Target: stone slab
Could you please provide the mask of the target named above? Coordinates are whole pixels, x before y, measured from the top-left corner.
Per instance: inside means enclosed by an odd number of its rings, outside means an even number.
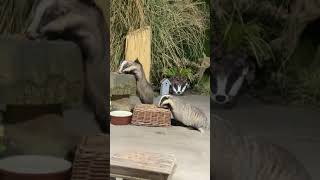
[[[136,81],[134,76],[132,75],[124,74],[120,74],[113,72],[110,75],[110,95],[113,96],[133,95],[137,94],[136,93]]]
[[[39,41],[34,41],[19,39],[12,37],[0,37],[0,103],[5,104],[55,104],[81,102],[83,94],[83,69],[81,52],[79,47],[74,43],[63,41],[47,41],[43,40]]]

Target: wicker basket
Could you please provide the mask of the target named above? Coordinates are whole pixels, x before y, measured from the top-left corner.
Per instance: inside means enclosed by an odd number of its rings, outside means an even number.
[[[138,104],[140,105],[136,105],[134,109],[131,123],[134,125],[143,126],[150,126],[157,127],[166,126],[170,126],[171,124],[171,113],[168,109],[160,108],[156,107],[158,106],[147,104]]]
[[[105,135],[98,135],[96,136],[88,137],[84,137],[82,143],[78,146],[73,164],[72,172],[72,176],[71,180],[104,180],[109,179],[109,160],[110,158],[108,145],[109,145],[108,137]]]

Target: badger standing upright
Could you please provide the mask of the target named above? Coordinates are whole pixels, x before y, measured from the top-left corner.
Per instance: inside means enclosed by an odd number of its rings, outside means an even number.
[[[106,91],[109,85],[109,75],[107,65],[109,62],[108,51],[109,53],[109,29],[103,14],[101,10],[97,6],[94,0],[38,0],[34,6],[33,19],[26,32],[27,36],[31,39],[62,39],[75,42],[81,49],[84,61],[85,87],[85,100],[86,102],[94,112],[97,120],[101,123],[104,131],[107,131],[106,124],[107,112],[109,104]]]
[[[122,62],[118,71],[119,73],[123,73],[132,74],[135,76],[137,87],[137,94],[140,99],[142,103],[147,104],[153,104],[153,98],[154,94],[153,89],[150,83],[146,79],[142,64],[140,63],[138,59],[134,61],[125,61],[127,60],[122,61]]]

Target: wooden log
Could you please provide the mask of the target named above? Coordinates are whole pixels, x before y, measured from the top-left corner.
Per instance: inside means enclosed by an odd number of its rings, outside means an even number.
[[[150,81],[151,58],[151,28],[150,26],[146,26],[137,30],[131,31],[130,30],[126,37],[125,55],[125,59],[129,61],[133,61],[137,59],[139,59],[139,60],[142,65],[143,66],[147,81]]]

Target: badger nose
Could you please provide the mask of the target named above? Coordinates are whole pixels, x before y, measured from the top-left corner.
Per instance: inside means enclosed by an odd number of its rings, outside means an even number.
[[[226,101],[226,96],[224,95],[217,95],[215,98],[217,102],[218,102],[222,103]]]

